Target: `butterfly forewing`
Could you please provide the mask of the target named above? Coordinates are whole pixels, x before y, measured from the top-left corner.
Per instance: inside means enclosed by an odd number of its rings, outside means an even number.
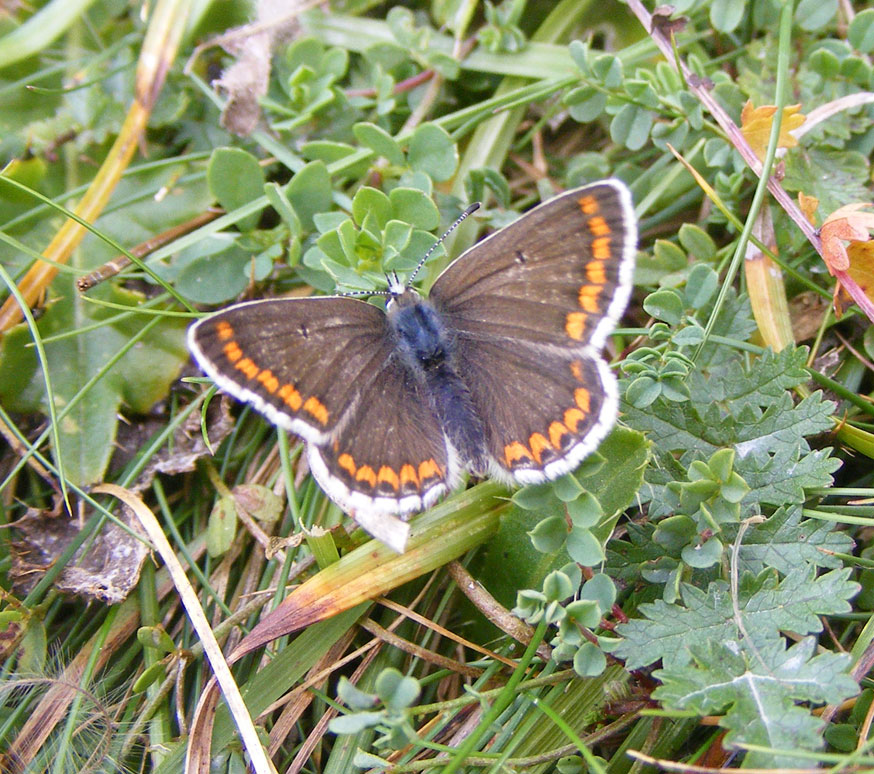
[[[532,210],[518,220],[484,240],[454,262],[436,281],[429,297],[452,329],[472,338],[523,341],[572,349],[599,350],[627,304],[636,242],[636,232],[629,194],[624,186],[611,180],[568,192]]]
[[[243,401],[249,402],[276,424],[313,442],[325,443],[358,401],[361,391],[377,378],[393,354],[386,338],[385,315],[376,307],[351,298],[325,297],[302,299],[273,299],[240,304],[200,321],[189,330],[189,347],[200,365],[221,388]]]

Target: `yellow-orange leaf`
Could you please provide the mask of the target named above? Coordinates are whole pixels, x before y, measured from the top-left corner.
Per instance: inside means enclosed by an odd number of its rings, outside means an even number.
[[[860,212],[863,208],[873,206],[869,203],[860,203],[856,202],[840,208],[827,217],[821,229],[822,251],[823,257],[831,274],[848,271],[850,264],[847,247],[843,242],[858,243],[867,243],[870,239],[869,229],[874,229],[874,212]]]
[[[759,159],[764,160],[774,116],[777,110],[776,106],[767,105],[754,108],[751,101],[747,101],[742,110],[741,119],[741,130],[745,138]],[[801,104],[784,107],[778,140],[778,148],[786,148],[795,147],[798,143],[797,139],[790,134],[791,130],[798,128],[805,122],[805,116],[799,112]]]
[[[800,210],[806,219],[813,225],[815,225],[815,214],[819,204],[819,200],[815,196],[810,196],[802,192],[798,192],[798,202]]]
[[[870,241],[862,242],[854,241],[847,248],[849,264],[846,274],[850,279],[842,278],[841,284],[846,291],[855,301],[861,294],[874,305],[874,242]]]

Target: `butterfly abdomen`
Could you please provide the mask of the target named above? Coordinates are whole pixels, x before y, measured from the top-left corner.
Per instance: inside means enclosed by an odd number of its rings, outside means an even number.
[[[476,474],[484,475],[488,469],[484,424],[475,408],[468,388],[455,367],[455,345],[438,312],[420,299],[414,303],[394,309],[389,317],[401,358],[408,372],[421,385],[434,415],[463,465]]]

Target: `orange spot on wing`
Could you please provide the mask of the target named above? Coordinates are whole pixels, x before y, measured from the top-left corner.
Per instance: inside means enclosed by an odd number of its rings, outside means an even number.
[[[504,447],[504,458],[507,466],[511,468],[519,461],[532,461],[532,455],[528,448],[520,442],[516,441],[508,444]]]
[[[565,331],[569,338],[576,340],[582,340],[585,329],[585,323],[587,318],[586,314],[579,312],[575,312],[567,314],[566,318]]]
[[[326,407],[315,396],[310,396],[303,405],[304,410],[306,411],[317,420],[320,424],[325,425],[327,424],[329,415]]]
[[[579,290],[578,295],[578,305],[588,313],[594,314],[600,312],[600,298],[602,294],[602,289],[596,285],[582,285]]]
[[[552,447],[548,439],[542,433],[533,433],[529,438],[529,445],[532,451],[534,457],[539,465],[541,462],[543,452],[552,448]]]
[[[227,341],[233,338],[234,334],[232,326],[227,321],[220,321],[216,323],[216,330],[218,338],[223,341]]]
[[[354,477],[357,469],[353,457],[347,453],[343,453],[337,458],[338,465],[343,469],[348,472],[350,476]]]
[[[598,237],[608,236],[611,232],[610,227],[603,217],[599,216],[596,216],[589,219],[588,226],[589,230],[592,235]]]
[[[577,388],[574,392],[575,403],[584,413],[589,414],[591,413],[590,402],[590,394],[588,390],[584,388]]]
[[[242,351],[235,341],[230,341],[223,347],[223,351],[226,357],[233,363],[239,360],[243,355]]]
[[[585,421],[587,414],[577,408],[570,408],[565,411],[563,416],[564,424],[569,428],[572,433],[578,433],[579,424]]]
[[[583,369],[582,361],[578,360],[575,360],[570,363],[570,369],[573,375],[577,381],[582,382],[585,380]]]
[[[589,282],[599,285],[605,284],[606,280],[606,276],[603,263],[601,260],[588,261],[585,268],[586,272],[586,276]]]
[[[294,411],[298,411],[301,407],[302,403],[302,399],[298,391],[290,384],[285,384],[278,390],[278,395],[283,401],[287,405]]]
[[[257,365],[249,358],[244,358],[235,364],[235,368],[243,372],[246,377],[250,379],[254,379],[260,371]]]
[[[591,246],[594,257],[602,261],[609,260],[612,256],[610,240],[608,237],[600,237],[595,239],[594,239]]]
[[[279,387],[279,382],[269,369],[264,369],[258,375],[257,379],[271,394],[276,392]]]
[[[420,463],[418,467],[418,476],[423,485],[431,478],[440,478],[441,474],[439,466],[433,458],[431,458]]]
[[[377,480],[377,476],[373,468],[367,465],[363,465],[358,470],[355,476],[356,481],[365,481],[373,488],[375,488]]]
[[[399,490],[400,483],[398,474],[390,467],[384,465],[379,470],[377,478],[378,483],[388,483],[391,488],[395,491]]]
[[[597,199],[591,195],[587,195],[582,197],[578,200],[578,204],[583,213],[587,215],[593,215],[599,211],[599,205]]]
[[[568,428],[560,422],[554,421],[549,426],[548,430],[550,444],[556,449],[562,449],[562,439],[569,434]]]
[[[400,484],[402,488],[408,488],[411,484],[413,488],[418,490],[419,486],[419,480],[414,466],[408,463],[402,466],[400,472]]]

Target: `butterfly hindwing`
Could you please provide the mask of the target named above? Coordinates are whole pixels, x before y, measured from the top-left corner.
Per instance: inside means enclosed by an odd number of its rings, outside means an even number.
[[[421,387],[395,358],[389,358],[378,378],[363,389],[346,422],[328,443],[308,446],[310,467],[323,489],[343,508],[357,514],[410,513],[427,507],[450,488],[457,485],[459,478],[459,462],[450,456],[443,432],[428,407],[427,398],[421,394]]]
[[[565,348],[599,351],[628,302],[636,243],[636,230],[630,197],[624,185],[614,181],[606,181],[568,192],[535,208],[516,221],[475,245],[446,269],[437,279],[429,297],[452,329],[472,338],[527,342]]]
[[[582,353],[576,355],[522,344],[510,351],[501,344],[480,341],[460,340],[457,350],[459,369],[463,369],[474,404],[483,417],[492,475],[506,481],[513,479],[521,483],[535,483],[553,479],[573,470],[603,439],[613,424],[617,407],[616,379],[603,359]]]

